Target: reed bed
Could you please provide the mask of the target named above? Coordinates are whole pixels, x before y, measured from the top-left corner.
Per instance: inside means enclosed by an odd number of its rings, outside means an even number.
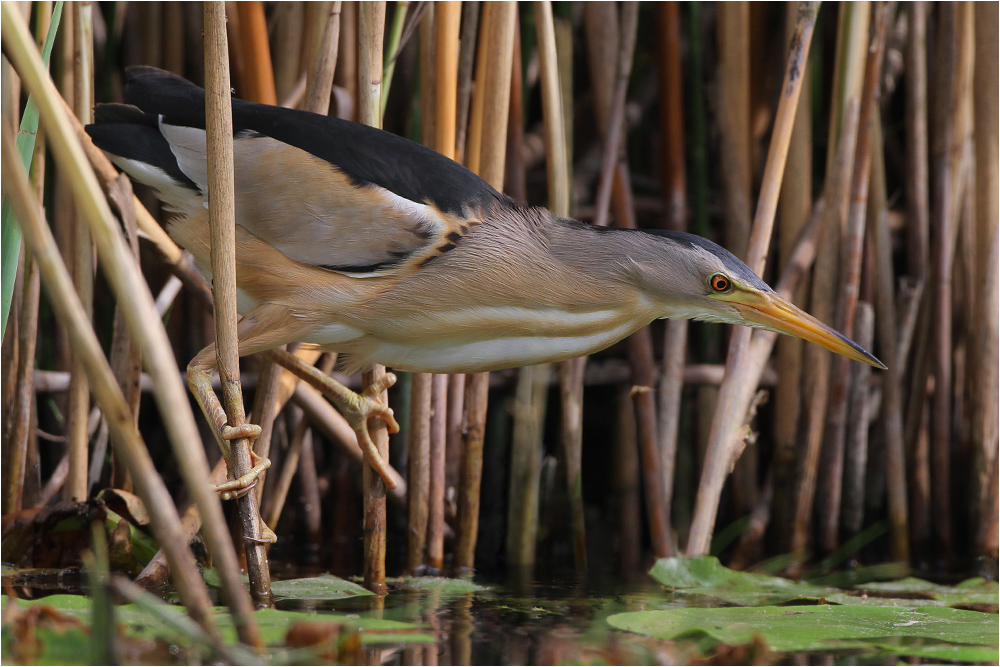
[[[998,362],[997,8],[990,3],[805,3],[780,11],[748,3],[208,3],[205,16],[178,2],[73,4],[3,3],[4,166],[3,511],[5,518],[60,500],[89,504],[106,487],[135,491],[153,512],[152,533],[164,550],[136,581],[155,590],[169,579],[210,640],[218,640],[188,542],[201,530],[235,615],[269,603],[270,567],[362,574],[370,589],[385,594],[387,575],[430,572],[491,577],[507,571],[609,571],[628,579],[660,556],[714,554],[733,566],[795,572],[893,561],[929,577],[997,571]],[[163,66],[208,87],[225,137],[225,94],[359,120],[426,143],[528,204],[597,224],[695,231],[728,246],[782,294],[871,349],[889,368],[873,372],[798,341],[746,329],[658,321],[603,353],[560,365],[474,375],[405,377],[383,397],[401,418],[400,435],[371,426],[378,449],[398,467],[393,490],[366,466],[352,430],[316,390],[271,362],[295,358],[358,389],[378,382],[382,368],[355,379],[338,375],[334,358],[302,347],[236,360],[234,279],[219,265],[212,292],[159,224],[169,216],[148,193],[119,177],[81,131],[95,102],[119,100],[125,65]],[[189,359],[216,339],[225,353],[221,382],[230,425],[244,419],[239,384],[254,407],[245,420],[263,426],[255,450],[274,464],[255,489],[226,509],[241,520],[231,532],[209,481],[226,479],[213,438],[198,423],[180,377]],[[31,128],[35,104],[42,117],[34,149],[9,128]],[[251,466],[247,445],[234,441],[238,476]],[[262,545],[259,507],[279,541]],[[238,575],[238,553],[249,570],[253,603]],[[52,19],[50,75],[40,55]],[[250,620],[240,625],[243,642],[260,645]],[[216,250],[232,267],[231,237]]]

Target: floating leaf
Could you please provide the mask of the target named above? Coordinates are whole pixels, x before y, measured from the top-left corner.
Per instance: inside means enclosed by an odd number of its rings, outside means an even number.
[[[718,643],[745,644],[760,635],[772,650],[781,652],[877,648],[893,652],[904,651],[905,647],[894,644],[895,638],[917,638],[939,647],[960,647],[946,649],[959,654],[964,644],[977,656],[990,655],[985,661],[996,661],[1000,656],[997,646],[998,616],[980,612],[932,607],[909,609],[881,607],[816,605],[810,606],[699,609],[687,608],[616,614],[607,619],[612,627],[662,639],[674,640],[707,636]],[[947,652],[945,648],[935,648],[934,651]]]
[[[883,595],[916,595],[940,602],[949,606],[964,605],[997,605],[1000,601],[997,582],[978,578],[969,579],[955,586],[940,585],[917,578],[910,577],[896,581],[872,583],[857,586],[858,589]]]
[[[730,570],[721,565],[716,557],[705,556],[694,558],[669,558],[659,559],[648,573],[660,583],[685,595],[700,595],[716,598],[740,606],[776,604],[797,600],[817,600],[839,592],[834,589],[797,582],[779,577]]]
[[[426,576],[424,577],[405,577],[400,579],[400,586],[401,590],[422,591],[439,591],[446,594],[462,594],[486,591],[489,588],[464,579],[456,579]]]
[[[332,575],[320,575],[322,576],[272,582],[271,588],[274,595],[280,598],[321,600],[333,600],[362,595],[367,596],[373,595],[372,592],[359,585]]]

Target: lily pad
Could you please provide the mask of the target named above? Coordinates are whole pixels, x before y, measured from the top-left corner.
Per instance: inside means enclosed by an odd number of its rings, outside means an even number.
[[[404,577],[399,580],[401,589],[412,591],[435,591],[447,594],[462,594],[486,591],[488,587],[477,584],[469,580],[440,577],[424,576],[426,577]]]
[[[978,578],[969,579],[954,586],[939,585],[917,578],[910,577],[896,581],[871,583],[855,587],[867,591],[889,596],[906,595],[925,597],[949,606],[966,605],[997,605],[1000,601],[997,582]]]
[[[875,648],[908,655],[907,647],[896,645],[897,638],[916,638],[924,644],[915,650],[925,651],[929,645],[940,647],[931,650],[960,656],[948,659],[977,660],[996,661],[1000,656],[997,644],[998,616],[980,612],[932,607],[909,609],[881,607],[814,605],[808,606],[697,609],[687,608],[616,614],[608,618],[608,623],[615,628],[668,640],[708,637],[717,642],[729,644],[747,644],[760,635],[772,650],[783,652]]]
[[[359,585],[332,575],[320,575],[320,576],[272,582],[271,587],[272,593],[278,598],[321,600],[332,600],[358,596],[371,596],[372,592]]]
[[[721,565],[716,557],[705,556],[694,558],[664,558],[657,561],[648,574],[663,585],[677,590],[679,594],[689,596],[700,595],[719,599],[734,605],[747,606],[771,605],[798,600],[818,600],[837,593],[835,589],[792,581],[780,577],[730,570]]]

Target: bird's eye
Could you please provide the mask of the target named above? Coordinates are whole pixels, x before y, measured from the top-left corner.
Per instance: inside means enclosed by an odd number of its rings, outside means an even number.
[[[718,293],[724,293],[729,291],[733,285],[727,276],[717,273],[710,277],[710,285],[713,290]]]

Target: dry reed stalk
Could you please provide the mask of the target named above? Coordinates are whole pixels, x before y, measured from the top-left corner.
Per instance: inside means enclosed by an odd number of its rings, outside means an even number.
[[[246,424],[240,378],[237,320],[235,242],[235,204],[233,158],[233,136],[225,5],[220,2],[205,3],[204,16],[205,29],[206,105],[206,153],[209,166],[208,177],[208,193],[213,205],[208,209],[212,237],[211,256],[215,310],[216,356],[222,388],[222,398],[228,425],[233,428],[239,428]],[[237,499],[243,532],[251,594],[258,607],[271,605],[270,578],[267,555],[262,542],[262,529],[256,493],[245,493]],[[247,474],[253,467],[251,456],[252,442],[245,437],[230,441],[234,479]]]
[[[996,515],[996,465],[1000,398],[998,373],[997,258],[997,231],[1000,218],[1000,194],[996,185],[1000,177],[998,162],[999,127],[998,92],[998,61],[996,45],[998,41],[998,8],[996,4],[975,5],[976,38],[974,112],[975,140],[975,195],[977,255],[975,276],[985,286],[986,298],[977,303],[973,321],[973,342],[972,353],[977,362],[973,367],[972,433],[975,458],[979,469],[981,494],[985,494],[978,503],[982,520],[989,520],[989,505],[993,505],[992,515]],[[993,544],[996,545],[996,521],[993,517]]]
[[[514,398],[508,495],[506,548],[507,562],[526,571],[534,566],[537,543],[543,445],[539,426],[540,412],[536,408],[539,398],[537,377],[543,372],[543,367],[530,366],[518,369]],[[507,134],[507,157],[505,167],[505,190],[518,204],[527,205],[525,165],[521,149],[524,142],[520,32],[519,25],[515,22]],[[542,401],[547,393],[542,389]],[[544,366],[546,375],[549,366]]]
[[[65,500],[84,501],[88,495],[87,475],[89,439],[87,433],[87,420],[90,409],[90,392],[84,372],[71,349],[70,387],[66,400],[67,425],[66,434],[70,468],[64,491]],[[92,27],[92,6],[88,3],[81,3],[72,7],[70,25],[73,35],[73,71],[74,113],[84,123],[89,122],[92,106],[93,56]],[[71,243],[67,251],[77,292],[89,318],[93,319],[93,249],[87,226],[75,220],[70,237]]]
[[[456,429],[460,428],[462,417],[462,388],[457,391],[458,405],[448,403],[448,384],[453,381],[464,383],[464,375],[453,376],[454,380],[445,375],[434,375],[431,380],[430,407],[431,419],[429,451],[430,465],[429,514],[426,543],[427,547],[426,562],[431,571],[442,572],[444,565],[445,498],[447,483],[447,458],[449,443],[456,437],[460,439],[460,434],[450,435],[450,426],[457,424]],[[433,74],[434,90],[432,113],[433,148],[447,157],[455,159],[456,130],[460,13],[460,2],[446,1],[435,4],[433,12],[434,38],[433,52],[434,60]],[[451,445],[457,453],[459,444]]]
[[[381,127],[381,114],[383,39],[385,16],[385,3],[381,1],[365,1],[359,6],[358,33],[358,99],[359,122],[375,127]],[[378,595],[385,595],[388,589],[385,583],[386,493],[385,484],[370,466],[366,465],[363,472],[364,506],[364,585]],[[370,424],[371,437],[383,459],[388,459],[388,433],[384,423]],[[363,374],[363,386],[367,388],[381,380],[386,372],[383,366],[377,365]],[[387,391],[377,397],[382,403],[387,403]]]
[[[641,563],[642,547],[641,515],[642,511],[639,449],[637,439],[635,411],[628,393],[622,388],[619,392],[616,403],[618,408],[618,423],[615,440],[617,451],[614,457],[613,482],[614,495],[618,503],[619,528],[618,543],[620,571],[628,576],[638,571]]]
[[[281,380],[285,374],[283,370],[266,357],[260,356],[258,360],[258,379],[254,394],[254,401],[251,413],[251,419],[261,427],[261,432],[254,442],[254,450],[261,458],[270,459],[270,452],[275,419],[280,411],[279,401],[281,390]],[[257,496],[257,502],[260,507],[266,478],[266,470],[259,478],[254,490]]]
[[[428,373],[414,373],[412,377],[411,394],[410,427],[408,442],[408,463],[407,478],[409,489],[408,497],[407,556],[407,572],[416,573],[425,562],[425,548],[427,541],[428,515],[429,511],[430,459],[430,435],[432,375]]]
[[[791,490],[794,486],[795,467],[800,409],[803,396],[802,373],[804,341],[790,336],[781,336],[776,343],[775,366],[778,372],[778,379],[773,398],[775,406],[774,449],[771,460],[774,477],[773,502],[770,518],[776,532],[775,537],[780,549],[788,545],[791,505]],[[778,209],[778,266],[783,268],[788,261],[797,239],[810,216],[813,207],[812,194],[813,177],[812,166],[813,151],[810,94],[812,81],[807,60],[803,70],[803,88],[807,97],[797,107]],[[787,3],[786,8],[786,38],[790,40],[795,31],[795,19],[798,9],[797,4]],[[801,282],[793,297],[793,302],[805,308],[809,287],[808,278]]]
[[[663,194],[666,213],[664,223],[668,229],[682,231],[687,229],[687,207],[683,103],[684,99],[680,35],[680,16],[678,2],[671,1],[660,5],[659,26],[661,48],[659,56],[661,139]],[[672,518],[673,492],[687,347],[688,325],[687,320],[668,320],[665,327],[662,366],[659,385],[658,428],[666,519],[670,536],[670,555],[675,555],[676,548]]]
[[[882,144],[874,146],[872,140],[878,111],[879,87],[886,32],[889,20],[888,7],[884,2],[876,5],[873,33],[869,47],[863,85],[847,222],[841,241],[840,286],[837,299],[836,329],[848,337],[853,337],[855,313],[859,295],[868,203],[868,194],[873,150],[878,150]],[[821,466],[824,471],[818,491],[819,543],[825,553],[832,553],[839,544],[840,515],[844,465],[844,454],[851,373],[850,359],[838,355],[832,360],[831,381]]]
[[[273,66],[276,94],[279,101],[288,99],[302,73],[308,70],[308,65],[303,63],[301,56],[303,36],[305,29],[305,2],[285,2],[277,4],[274,15]]]
[[[740,326],[732,333],[726,365],[727,376],[721,387],[713,419],[698,491],[694,516],[686,550],[688,555],[703,555],[708,552],[720,497],[727,473],[740,454],[746,430],[742,429],[763,366],[774,342],[774,336],[759,336],[752,349],[747,348],[751,331]],[[802,75],[807,59],[818,8],[818,3],[804,3],[800,6],[795,33],[791,41],[781,95],[776,112],[773,131],[747,253],[748,266],[758,274],[762,273],[769,243],[802,82]]]
[[[751,101],[750,13],[749,2],[739,1],[718,5],[719,96],[717,120],[720,132],[720,146],[726,213],[723,237],[726,241],[726,247],[738,257],[746,259],[751,230],[752,188],[753,168],[752,164]]]
[[[184,35],[185,29],[183,12],[180,1],[171,1],[163,2],[163,22],[162,26],[163,34],[163,68],[172,72],[183,75],[185,71],[184,64],[186,50],[184,44]]]
[[[874,258],[875,304],[878,315],[875,322],[877,340],[887,368],[882,374],[882,398],[880,422],[884,431],[884,445],[886,453],[886,479],[891,555],[898,562],[909,562],[909,530],[908,525],[906,459],[903,425],[902,385],[903,365],[907,357],[906,350],[898,350],[898,341],[906,338],[906,321],[916,321],[906,317],[899,318],[894,293],[891,240],[887,214],[884,158],[883,153],[875,151],[872,170],[870,205],[871,222],[868,226],[869,242]],[[881,147],[881,125],[877,123],[872,144]],[[897,322],[903,323],[897,329]]]
[[[110,361],[114,373],[135,421],[138,425],[138,414],[141,395],[141,383],[142,360],[138,344],[130,334],[124,315],[120,308],[115,308]],[[138,231],[132,204],[134,196],[128,177],[123,174],[109,184],[109,199],[117,208],[133,259],[138,264],[139,254]],[[113,450],[112,454],[111,487],[131,491],[132,485],[126,469]]]
[[[499,191],[503,185],[507,120],[509,102],[516,4],[512,2],[488,3],[484,9],[479,52],[483,77],[478,77],[469,137],[469,167]],[[465,403],[465,433],[459,493],[459,517],[454,566],[459,573],[473,568],[477,537],[482,471],[482,457],[489,383],[489,373],[475,373],[467,383]]]
[[[523,150],[525,133],[524,126],[524,103],[522,90],[524,85],[522,71],[520,22],[515,22],[514,41],[512,52],[512,71],[511,75],[505,157],[504,192],[521,206],[527,206],[527,176]]]
[[[844,534],[849,537],[857,534],[862,530],[864,514],[866,470],[868,463],[868,435],[870,420],[870,395],[869,388],[871,367],[866,364],[856,364],[850,368],[851,375],[847,422],[849,426],[845,436],[843,490],[841,518]],[[874,309],[870,303],[860,300],[857,305],[856,321],[854,329],[856,342],[866,349],[871,349],[874,336]]]
[[[358,116],[357,102],[358,98],[358,24],[360,3],[355,2],[349,2],[342,5],[340,40],[338,52],[338,66],[335,72],[334,84],[346,90],[346,97],[354,105],[348,114],[338,106],[337,113],[338,117],[356,120]]]
[[[838,34],[833,84],[834,98],[831,116],[824,196],[826,200],[826,219],[821,227],[819,243],[825,250],[817,258],[814,269],[810,305],[812,314],[821,321],[833,321],[840,263],[840,240],[848,213],[851,169],[854,163],[855,142],[864,67],[867,51],[870,7],[866,2],[843,7],[838,20]],[[831,354],[816,346],[806,346],[804,386],[811,389],[802,415],[805,444],[800,458],[793,506],[790,548],[799,558],[806,553],[812,518],[830,380]]]
[[[571,67],[571,61],[565,58],[566,66],[561,62],[552,10],[551,1],[535,2],[534,8],[539,52],[544,134],[549,202],[549,207],[557,216],[570,217],[570,167],[567,126],[567,101],[563,97],[571,94],[571,89],[564,85],[562,67]],[[561,447],[566,466],[567,486],[570,504],[574,561],[577,571],[586,570],[587,563],[585,527],[585,510],[582,491],[582,426],[583,380],[586,357],[566,361],[560,365]]]
[[[163,24],[163,2],[146,2],[137,6],[140,15],[139,24],[141,31],[141,62],[145,65],[157,67],[163,67],[163,49],[161,28]]]
[[[14,378],[4,378],[4,389],[12,388],[13,406],[3,414],[10,419],[4,423],[11,429],[4,432],[5,442],[9,443],[9,454],[4,458],[3,475],[4,513],[16,512],[25,507],[32,507],[33,494],[25,492],[30,489],[29,462],[34,459],[37,468],[37,439],[31,426],[35,418],[36,402],[34,382],[35,351],[38,340],[38,326],[40,295],[40,275],[37,263],[30,252],[24,252],[22,280],[23,285],[16,331],[11,331],[10,342],[17,344],[16,362],[9,365]],[[43,129],[36,128],[30,172],[37,200],[44,201],[46,163],[46,146]],[[11,108],[4,108],[4,120],[10,119],[10,127],[20,127],[19,119],[20,81],[9,62],[5,58],[3,77],[10,87],[6,90],[11,95],[3,101],[11,104]],[[51,2],[38,3],[35,26],[36,47],[41,51],[51,24],[53,7]],[[18,246],[22,245],[18,228]]]
[[[623,4],[620,22],[615,6],[595,2],[585,14],[596,113],[599,126],[605,138],[602,160],[602,173],[609,174],[609,159],[614,166],[610,195],[618,227],[636,227],[634,209],[626,164],[619,156],[620,129],[623,121],[625,87],[631,67],[637,21],[637,6],[633,3]],[[627,344],[633,387],[630,393],[635,406],[637,439],[642,459],[642,471],[648,518],[654,553],[664,557],[671,549],[663,490],[660,454],[657,449],[656,416],[653,389],[656,382],[651,336],[648,328],[643,328],[629,337]],[[599,189],[597,207],[606,206],[607,191]],[[612,64],[605,55],[610,52],[618,54]],[[595,225],[599,219],[599,211],[595,216]]]
[[[459,53],[460,44],[459,35],[461,12],[461,3],[453,0],[446,0],[436,4],[434,12],[435,38],[435,98],[434,114],[435,122],[435,133],[433,147],[439,152],[449,158],[455,159],[455,142],[457,122],[457,104]]]
[[[936,111],[931,146],[932,206],[930,218],[936,241],[931,258],[931,288],[928,293],[932,305],[931,350],[933,361],[934,389],[931,401],[931,485],[932,536],[939,556],[947,564],[954,559],[951,481],[952,438],[952,382],[953,378],[952,283],[954,255],[958,225],[957,206],[962,197],[959,157],[963,137],[957,125],[962,121],[960,111],[968,65],[965,56],[962,15],[965,8],[957,5],[941,6],[940,39],[935,80],[937,89],[944,88],[946,93],[935,98]]]
[[[426,560],[429,571],[440,573],[444,568],[444,538],[447,531],[445,504],[447,481],[447,456],[448,422],[452,415],[449,411],[448,398],[449,375],[433,373],[431,394],[430,449],[429,453],[430,461],[429,510],[427,529],[427,543]],[[462,411],[458,409],[457,418],[461,419]]]
[[[905,178],[907,206],[907,213],[910,229],[906,235],[907,243],[907,262],[908,274],[923,279],[927,278],[929,231],[927,96],[926,15],[927,3],[919,0],[907,6],[908,34],[906,49],[906,85],[905,114],[907,165]]]
[[[263,5],[259,0],[246,0],[234,4],[240,26],[238,47],[244,64],[243,88],[240,97],[249,101],[276,106],[277,99],[266,24]]]
[[[136,483],[136,489],[151,515],[151,526],[158,541],[165,546],[178,592],[189,613],[215,641],[221,641],[213,621],[211,607],[205,584],[197,570],[193,556],[184,542],[179,541],[180,521],[169,493],[156,471],[105,358],[82,305],[77,297],[68,272],[62,262],[53,237],[14,147],[15,143],[8,128],[3,126],[2,152],[4,188],[21,225],[26,245],[34,254],[51,303],[71,339],[80,361],[88,374],[97,401],[109,419],[109,425],[114,433],[113,444],[119,449]],[[32,43],[23,22],[14,27],[12,22],[20,20],[7,5],[3,5],[4,46],[11,47],[11,33],[18,29],[24,33],[18,36],[19,48]],[[14,56],[15,66],[22,65],[19,56]],[[28,90],[34,89],[33,82],[26,82]]]
[[[458,84],[454,159],[469,167],[466,149],[467,144],[466,136],[470,120],[470,107],[473,85],[473,66],[475,61],[480,12],[480,3],[476,0],[466,0],[462,5],[462,12],[460,32],[459,61],[457,78]]]
[[[340,39],[342,2],[338,0],[332,3],[329,14],[326,18],[323,34],[318,50],[318,56],[309,69],[310,74],[307,80],[307,87],[303,109],[326,115],[329,111],[329,106],[338,56],[338,50]]]

